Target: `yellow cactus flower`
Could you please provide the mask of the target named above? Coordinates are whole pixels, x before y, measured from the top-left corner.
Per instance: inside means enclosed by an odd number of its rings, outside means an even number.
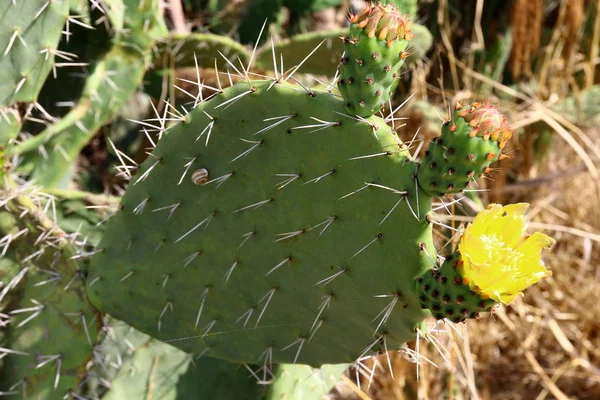
[[[472,224],[467,227],[458,245],[461,256],[459,270],[471,290],[505,304],[512,302],[516,296],[528,287],[551,275],[551,271],[547,270],[541,258],[541,251],[554,245],[555,240],[544,234],[537,232],[529,236],[525,235],[525,226],[524,215],[530,206],[526,202],[504,206],[497,204],[491,204],[488,208],[477,215]]]

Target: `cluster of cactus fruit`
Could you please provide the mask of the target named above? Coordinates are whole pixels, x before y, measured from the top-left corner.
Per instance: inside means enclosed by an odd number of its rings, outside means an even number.
[[[144,129],[160,138],[141,166],[122,165],[119,170],[131,181],[115,212],[103,226],[103,237],[96,248],[61,229],[44,211],[55,206],[53,198],[28,187],[16,174],[28,174],[48,189],[59,183],[69,166],[54,153],[47,160],[26,155],[43,144],[66,148],[69,162],[79,152],[97,128],[112,117],[124,100],[141,80],[153,44],[162,29],[157,6],[152,0],[113,2],[111,22],[120,27],[114,46],[98,64],[74,110],[40,134],[15,145],[15,129],[3,141],[6,170],[2,203],[1,323],[9,327],[1,339],[2,368],[0,393],[38,399],[101,397],[109,399],[161,397],[166,398],[227,398],[310,399],[324,396],[349,364],[366,356],[398,349],[425,329],[428,316],[459,323],[478,315],[545,276],[543,264],[523,286],[516,259],[539,260],[539,252],[553,243],[540,235],[517,258],[521,208],[507,210],[488,224],[508,222],[517,237],[512,246],[485,250],[508,263],[501,276],[512,284],[501,288],[469,272],[471,267],[484,265],[486,258],[473,249],[480,228],[475,227],[461,249],[443,258],[435,249],[432,232],[436,221],[432,199],[465,190],[496,162],[511,135],[504,116],[491,105],[475,103],[457,108],[419,163],[388,123],[394,118],[375,116],[390,100],[412,38],[409,18],[393,5],[369,4],[362,13],[351,16],[351,26],[342,39],[344,52],[335,78],[340,91],[311,89],[293,77],[301,63],[286,73],[273,52],[275,78],[256,81],[244,66],[240,82],[227,88],[217,88],[207,101],[194,96],[193,109],[186,113],[173,108],[168,117],[143,122]],[[6,107],[14,101],[34,101],[36,94],[19,98],[30,83],[20,83],[21,71],[0,89]],[[39,1],[24,17],[34,21],[50,11],[62,16],[56,27],[68,20],[65,3]],[[5,50],[5,56],[25,38],[16,27]],[[270,388],[247,383],[249,375]],[[21,68],[21,64],[3,58],[0,62]],[[19,119],[4,118],[2,129]],[[44,64],[38,78],[52,69]],[[9,11],[26,9],[10,4]],[[135,71],[116,65],[122,61]],[[228,59],[225,64],[240,72]]]

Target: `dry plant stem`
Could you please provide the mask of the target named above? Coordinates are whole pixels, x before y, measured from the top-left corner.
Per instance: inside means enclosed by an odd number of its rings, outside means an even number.
[[[595,18],[593,34],[592,39],[590,46],[589,63],[587,64],[586,75],[586,86],[587,88],[591,87],[594,83],[595,69],[597,62],[595,61],[598,55],[598,48],[600,44],[600,0],[597,0],[595,4]]]
[[[474,27],[471,40],[470,50],[468,54],[468,58],[467,63],[470,68],[474,69],[474,66],[476,51],[485,48],[485,43],[482,29],[481,24],[484,0],[477,0],[473,25]],[[463,77],[463,81],[466,88],[471,88],[471,77]]]
[[[457,69],[455,63],[457,60],[449,38],[451,30],[449,22],[448,7],[447,0],[440,0],[438,6],[437,21],[441,28],[440,31],[441,36],[448,55],[453,83],[454,90],[458,91],[460,87]]]
[[[575,58],[578,49],[581,36],[580,33],[585,24],[584,18],[585,10],[585,0],[572,0],[567,3],[565,26],[566,33],[563,33],[565,50],[563,54],[566,61],[565,71],[569,76],[573,76],[573,70]]]
[[[527,36],[528,40],[516,40],[513,44],[511,52],[511,71],[515,80],[524,75],[528,77],[531,76],[531,61],[533,53],[538,49],[542,27],[543,9],[542,0],[518,0],[514,2],[512,13],[513,36],[516,38],[521,37],[526,38]]]
[[[474,43],[472,46],[472,50],[483,49],[485,48],[485,44],[483,32],[481,24],[483,8],[484,4],[484,0],[477,0],[476,8],[476,12],[474,22]]]
[[[455,59],[455,64],[459,67],[467,74],[509,95],[514,98],[522,100],[528,104],[531,104],[534,100],[530,97],[511,88],[495,81],[473,70],[466,65],[460,61]]]
[[[181,0],[167,0],[167,6],[168,14],[170,18],[173,25],[173,31],[176,33],[188,33],[189,31],[186,21],[181,2]]]
[[[363,400],[371,400],[371,398],[358,387],[355,382],[354,382],[349,378],[345,375],[342,375],[342,379],[347,386],[359,397]]]
[[[550,45],[545,48],[545,54],[541,69],[539,75],[538,79],[540,90],[547,90],[547,84],[548,72],[550,68],[552,58],[554,54],[554,51],[557,46],[560,39],[560,35],[562,27],[563,26],[566,13],[566,7],[567,1],[563,0],[561,3],[560,9],[557,21],[555,26],[553,29],[550,41]]]
[[[52,188],[54,189],[48,189],[44,189],[44,192],[50,195],[65,199],[74,200],[83,200],[88,203],[94,205],[113,205],[116,207],[120,204],[120,197],[111,196],[107,195],[97,194],[75,190],[67,190]]]
[[[546,387],[557,399],[562,400],[570,400],[569,397],[564,394],[548,376],[544,371],[544,370],[535,358],[534,354],[530,350],[526,350],[525,354],[528,361],[537,375],[539,376]]]

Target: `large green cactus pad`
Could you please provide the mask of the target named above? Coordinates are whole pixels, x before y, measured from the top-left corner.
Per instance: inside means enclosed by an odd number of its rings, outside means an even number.
[[[16,2],[2,1],[3,6],[0,12],[0,105],[7,105],[17,101],[30,102],[35,100],[53,66],[57,47],[69,10],[69,1],[31,0],[21,0]]]
[[[344,115],[344,104],[328,93],[305,92],[301,88],[268,81],[239,83],[199,106],[187,116],[188,121],[167,131],[150,158],[142,165],[122,201],[121,210],[110,221],[100,247],[105,250],[93,258],[88,278],[88,293],[95,306],[137,328],[190,353],[200,353],[237,362],[262,363],[268,353],[272,362],[317,364],[350,362],[370,349],[396,348],[414,336],[414,329],[426,315],[414,294],[414,279],[432,266],[435,253],[426,214],[430,209],[430,198],[420,191],[414,177],[418,165],[409,159],[408,151],[381,119],[374,117],[366,122]]]

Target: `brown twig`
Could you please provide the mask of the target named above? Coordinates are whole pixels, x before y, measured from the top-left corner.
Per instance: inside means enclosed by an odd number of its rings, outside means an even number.
[[[186,21],[181,2],[181,0],[167,0],[167,7],[166,7],[169,18],[173,26],[173,32],[178,33],[189,33],[189,28]]]

